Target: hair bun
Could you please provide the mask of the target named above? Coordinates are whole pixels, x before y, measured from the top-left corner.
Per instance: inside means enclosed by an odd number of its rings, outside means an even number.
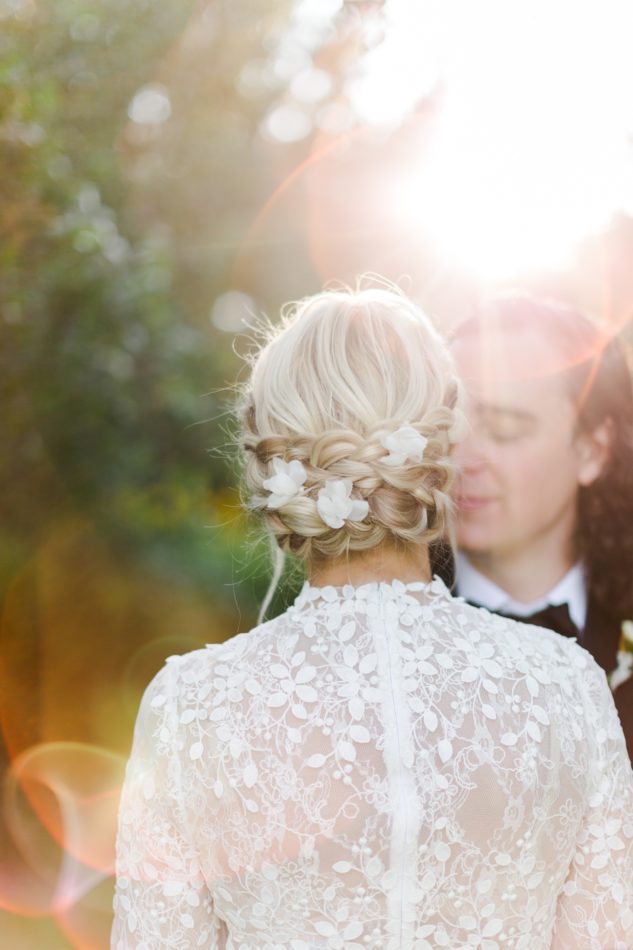
[[[337,557],[349,551],[370,549],[386,541],[429,543],[446,536],[452,507],[449,492],[454,473],[449,453],[459,420],[460,386],[445,346],[425,316],[400,293],[372,290],[355,293],[323,293],[302,303],[260,353],[255,362],[242,413],[247,505],[261,513],[281,549],[307,559]]]

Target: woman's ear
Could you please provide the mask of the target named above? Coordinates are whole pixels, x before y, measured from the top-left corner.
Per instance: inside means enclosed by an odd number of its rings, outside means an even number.
[[[603,472],[608,462],[611,452],[614,436],[614,428],[612,419],[606,419],[592,431],[581,433],[577,440],[579,455],[578,483],[584,487],[591,485]]]

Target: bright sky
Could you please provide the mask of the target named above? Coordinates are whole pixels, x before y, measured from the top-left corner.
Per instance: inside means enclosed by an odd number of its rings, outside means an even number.
[[[391,186],[404,215],[419,221],[421,232],[431,235],[449,257],[482,276],[498,279],[535,268],[565,265],[579,240],[604,228],[617,210],[633,211],[633,57],[630,50],[633,27],[633,3],[626,0],[451,0],[385,0],[387,27],[384,41],[369,52],[347,91],[357,115],[368,124],[396,125],[441,81],[442,105],[431,159]]]

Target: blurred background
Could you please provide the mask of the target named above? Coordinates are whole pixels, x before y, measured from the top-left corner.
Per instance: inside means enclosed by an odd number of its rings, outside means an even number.
[[[0,694],[2,805],[0,828],[0,946],[10,948],[106,948],[111,920],[113,840],[118,792],[141,692],[166,658],[252,627],[269,575],[267,549],[240,510],[231,405],[263,314],[275,321],[282,303],[369,271],[398,282],[446,331],[467,316],[479,296],[500,287],[520,287],[572,301],[616,332],[629,336],[633,305],[633,60],[630,55],[633,11],[625,0],[529,0],[346,0],[0,0],[0,598]],[[294,572],[282,587],[275,610],[293,597],[301,578]]]

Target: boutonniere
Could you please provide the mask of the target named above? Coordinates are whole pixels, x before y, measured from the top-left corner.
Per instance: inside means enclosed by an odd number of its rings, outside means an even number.
[[[612,691],[625,682],[633,676],[633,620],[624,620],[621,626],[621,633],[617,657],[617,666],[608,676],[608,681]]]

